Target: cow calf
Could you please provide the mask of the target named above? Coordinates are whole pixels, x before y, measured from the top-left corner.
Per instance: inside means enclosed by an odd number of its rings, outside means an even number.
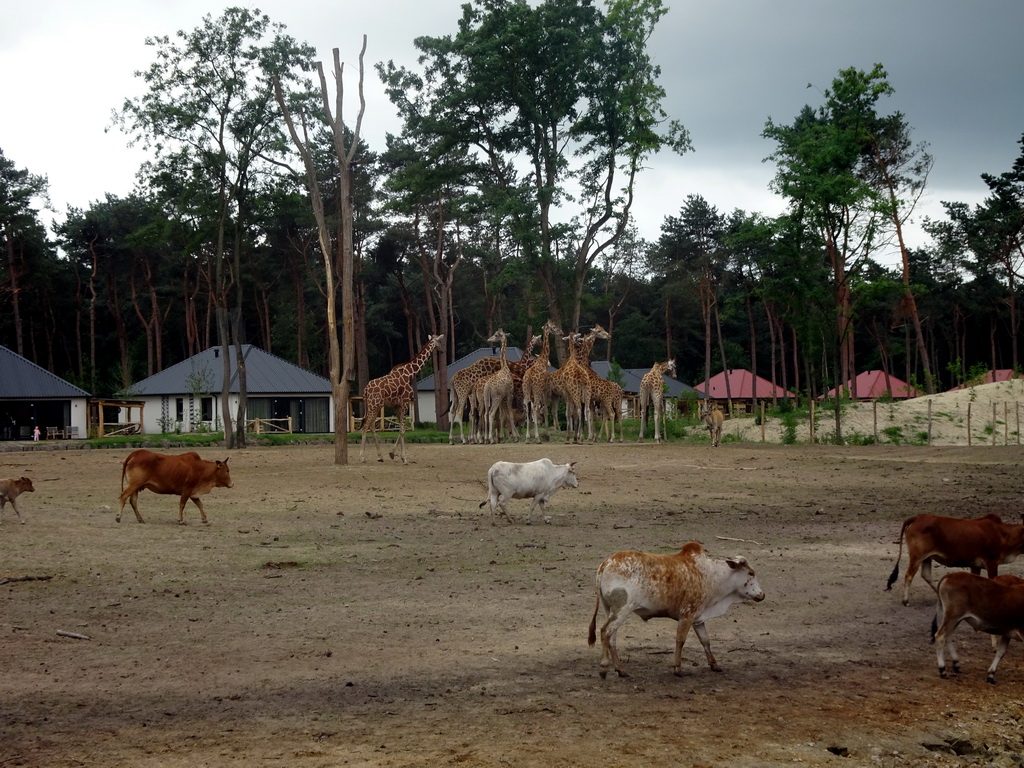
[[[941,621],[935,636],[937,661],[940,677],[947,678],[945,655],[949,653],[954,674],[959,674],[959,659],[952,641],[952,633],[960,623],[965,621],[977,631],[982,631],[993,635],[995,655],[987,671],[987,682],[994,684],[996,670],[1012,638],[1024,639],[1024,580],[1010,576],[988,579],[968,572],[949,573],[940,580],[937,589]]]
[[[710,647],[704,622],[724,614],[733,603],[744,601],[762,601],[765,596],[752,569],[743,557],[720,559],[708,557],[700,542],[689,542],[678,553],[665,555],[624,550],[608,558],[598,567],[596,578],[597,599],[587,639],[592,647],[595,643],[598,610],[604,608],[606,619],[600,630],[602,649],[600,676],[606,678],[609,664],[613,666],[621,678],[626,676],[616,645],[616,631],[633,612],[646,621],[652,618],[671,618],[678,622],[675,645],[674,674],[681,677],[681,656],[683,645],[691,627],[703,646],[709,666],[714,672],[720,669]]]
[[[25,521],[21,515],[17,505],[17,499],[20,494],[26,492],[34,492],[34,487],[30,478],[23,476],[18,478],[12,478],[0,479],[0,522],[2,522],[2,515],[7,502],[9,501],[19,521],[24,525]]]

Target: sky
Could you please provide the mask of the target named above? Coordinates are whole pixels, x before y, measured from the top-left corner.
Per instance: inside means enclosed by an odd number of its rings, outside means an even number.
[[[943,219],[942,201],[981,202],[988,193],[980,174],[1007,172],[1019,154],[1024,125],[1024,3],[1019,0],[725,0],[665,0],[669,10],[649,42],[650,53],[662,72],[666,112],[689,129],[695,150],[682,156],[666,153],[654,156],[638,181],[633,215],[642,237],[655,240],[666,217],[678,214],[688,195],[700,195],[725,215],[736,209],[778,216],[786,204],[768,188],[776,169],[767,159],[775,147],[761,136],[767,120],[789,125],[806,103],[816,108],[839,70],[884,64],[895,93],[878,103],[880,113],[903,112],[915,142],[926,142],[935,163],[909,233],[910,245],[923,246],[929,241],[919,227],[922,218]],[[145,39],[197,28],[207,13],[217,17],[231,4],[260,9],[296,39],[311,44],[329,69],[333,48],[338,48],[347,71],[354,74],[363,34],[367,35],[364,137],[375,150],[383,148],[385,134],[399,131],[400,123],[372,67],[378,60],[416,67],[415,37],[455,34],[462,7],[456,0],[334,0],[271,0],[217,4],[190,0],[35,0],[30,3],[0,3],[0,150],[20,169],[46,176],[57,222],[63,220],[68,207],[85,208],[109,193],[122,196],[132,192],[136,170],[145,157],[112,122],[112,112],[145,89],[135,73],[153,63],[154,50]]]

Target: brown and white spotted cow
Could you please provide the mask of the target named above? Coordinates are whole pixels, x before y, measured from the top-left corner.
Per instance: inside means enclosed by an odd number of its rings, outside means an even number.
[[[600,632],[603,653],[600,668],[602,678],[606,677],[610,663],[621,677],[626,677],[616,646],[616,631],[631,614],[636,613],[645,621],[654,618],[670,618],[678,621],[673,672],[680,677],[682,648],[691,626],[703,646],[709,666],[713,671],[721,671],[711,650],[704,622],[724,614],[733,603],[744,601],[762,601],[765,596],[752,569],[743,556],[724,559],[709,557],[699,542],[689,542],[677,553],[664,555],[629,551],[620,552],[608,558],[599,566],[596,576],[597,599],[588,638],[591,647],[596,641],[597,611],[603,607],[606,617]]]
[[[952,633],[959,624],[965,621],[975,629],[992,635],[995,655],[987,671],[987,682],[994,684],[996,670],[1012,639],[1024,640],[1024,580],[1007,574],[990,579],[966,572],[954,572],[944,576],[938,583],[938,611],[942,620],[934,636],[939,674],[946,679],[945,655],[948,650],[954,674],[960,674],[959,659],[952,641]]]
[[[233,487],[227,461],[214,461],[204,460],[195,452],[173,455],[158,454],[141,448],[131,453],[123,462],[122,475],[122,490],[116,521],[120,522],[125,503],[129,500],[139,523],[144,522],[137,505],[138,493],[145,488],[159,494],[171,494],[179,496],[179,524],[184,525],[184,506],[189,499],[200,509],[202,523],[209,523],[200,497],[216,487]],[[128,482],[125,487],[126,475]]]
[[[2,522],[2,515],[7,502],[10,502],[19,521],[24,525],[25,521],[21,516],[16,500],[21,493],[28,492],[34,492],[34,487],[30,478],[23,476],[18,478],[12,478],[0,479],[0,522]]]
[[[901,527],[897,560],[885,589],[890,590],[898,577],[903,540],[906,540],[909,561],[904,581],[903,605],[908,605],[910,585],[919,568],[923,579],[935,590],[936,586],[931,574],[932,560],[948,567],[970,568],[972,573],[977,574],[984,568],[991,579],[998,575],[998,566],[1011,562],[1024,551],[1024,525],[1003,523],[998,515],[990,514],[978,519],[963,519],[923,514],[906,519]]]

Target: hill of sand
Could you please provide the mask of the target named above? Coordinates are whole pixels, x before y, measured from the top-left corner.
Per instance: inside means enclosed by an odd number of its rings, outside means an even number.
[[[941,446],[972,445],[1019,445],[1024,397],[1024,378],[1009,381],[984,384],[903,401],[850,403],[844,406],[841,415],[841,430],[846,443],[857,443],[873,437],[877,443],[928,444]],[[747,441],[761,441],[761,428],[752,417],[728,419],[723,434]],[[817,442],[834,442],[835,430],[834,412],[829,407],[817,407],[815,414],[815,437]],[[779,418],[767,418],[763,440],[774,443],[782,442],[786,427]],[[803,418],[796,427],[796,441],[802,443],[810,442],[809,419]]]

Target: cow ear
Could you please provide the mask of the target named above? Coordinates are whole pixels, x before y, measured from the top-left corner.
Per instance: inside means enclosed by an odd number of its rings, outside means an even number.
[[[570,471],[571,471],[575,472],[576,468],[577,462],[573,461],[575,462],[570,462],[569,465]]]
[[[726,561],[733,570],[738,569],[746,567],[747,563],[745,557],[740,556],[736,556],[731,558],[727,558]]]

